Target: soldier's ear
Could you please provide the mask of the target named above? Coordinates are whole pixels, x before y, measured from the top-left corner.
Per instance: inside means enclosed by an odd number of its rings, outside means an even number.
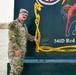
[[[20,12],[18,15],[19,18],[20,14]]]
[[[20,14],[19,12],[18,16]]]

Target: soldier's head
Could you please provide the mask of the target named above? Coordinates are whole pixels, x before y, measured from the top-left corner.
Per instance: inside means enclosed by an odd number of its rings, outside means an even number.
[[[25,20],[26,20],[28,15],[28,11],[25,9],[21,8],[19,13],[19,17],[18,18],[24,21]]]

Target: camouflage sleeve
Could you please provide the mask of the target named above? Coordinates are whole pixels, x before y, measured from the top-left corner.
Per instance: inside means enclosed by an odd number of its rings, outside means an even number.
[[[14,51],[15,50],[20,50],[20,49],[16,41],[17,41],[17,37],[16,39],[17,33],[17,28],[15,23],[10,23],[9,26],[9,32],[8,33],[9,41]]]
[[[26,25],[25,23],[25,28],[27,31],[27,37],[28,35],[27,39],[32,42],[33,40],[34,42],[34,36],[30,34],[29,33]]]
[[[34,42],[34,36],[28,33],[28,40],[32,42],[33,40]]]

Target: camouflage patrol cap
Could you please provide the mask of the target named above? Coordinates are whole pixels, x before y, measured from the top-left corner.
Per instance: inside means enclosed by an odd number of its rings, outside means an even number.
[[[20,13],[25,13],[28,17],[28,11],[25,9],[21,8],[20,11]]]

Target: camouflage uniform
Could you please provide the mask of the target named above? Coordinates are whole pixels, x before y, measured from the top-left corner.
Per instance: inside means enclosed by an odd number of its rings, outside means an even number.
[[[27,40],[34,41],[34,36],[30,35],[28,32],[27,28],[25,24],[24,25],[20,23],[18,19],[15,20],[9,24],[9,33],[8,31],[9,41],[8,54],[8,56],[11,68],[10,75],[16,75],[14,74],[19,75],[20,75],[21,72],[23,68],[23,63],[25,54],[27,50],[26,51],[26,46]],[[20,50],[21,54],[20,52],[20,56],[15,56],[15,52],[16,50]]]

